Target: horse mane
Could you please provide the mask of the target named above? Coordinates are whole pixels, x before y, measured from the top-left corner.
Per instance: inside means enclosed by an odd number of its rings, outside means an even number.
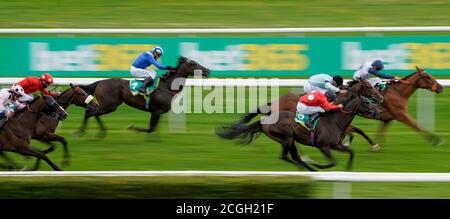
[[[403,78],[401,79],[404,80],[405,80],[412,76],[416,74],[418,72],[414,72],[410,74]]]
[[[183,63],[187,62],[189,59],[188,58],[183,56],[179,56],[177,66],[175,68],[177,71],[178,69],[181,65]]]
[[[181,65],[182,64],[188,61],[189,59],[183,56],[179,56],[177,65],[176,66],[174,70],[177,72]],[[162,77],[161,78],[162,81],[166,81],[167,79],[172,77],[173,76],[177,74],[175,73],[173,73],[169,72],[168,74]]]
[[[73,89],[70,88],[66,90],[61,93],[58,97],[60,97],[69,91]]]
[[[21,114],[27,110],[27,107],[25,107],[21,109],[16,111],[16,113],[14,114],[14,118],[15,117]],[[42,97],[40,96],[38,96],[35,98],[30,102],[27,104],[31,106],[33,104]]]

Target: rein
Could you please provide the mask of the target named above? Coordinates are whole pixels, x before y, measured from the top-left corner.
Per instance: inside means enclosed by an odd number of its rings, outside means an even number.
[[[398,82],[411,86],[415,88],[419,88],[419,87],[412,83],[408,81],[406,81],[402,79],[400,80],[398,80]],[[438,91],[437,90],[437,84],[438,83],[434,82],[433,83],[431,86],[431,90],[434,92]],[[419,80],[425,77],[426,76],[421,75],[418,80]]]

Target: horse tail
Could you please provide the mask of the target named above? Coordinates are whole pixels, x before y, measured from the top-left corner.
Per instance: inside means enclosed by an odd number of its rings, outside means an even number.
[[[87,85],[80,85],[78,86],[86,92],[86,93],[91,94],[91,95],[95,93],[95,90],[98,85],[101,81],[98,81],[91,84]]]
[[[243,144],[248,144],[252,142],[255,137],[255,135],[260,133],[262,130],[262,125],[260,120],[248,125],[246,125],[242,123],[238,123],[231,126],[226,126],[219,128],[216,132],[217,135],[225,139],[234,140],[234,139],[238,140],[238,143]]]
[[[245,124],[252,120],[253,118],[262,113],[262,109],[265,108],[269,108],[262,114],[269,115],[271,114],[271,103],[269,103],[265,105],[257,108],[256,110],[246,114],[243,116],[239,123]]]

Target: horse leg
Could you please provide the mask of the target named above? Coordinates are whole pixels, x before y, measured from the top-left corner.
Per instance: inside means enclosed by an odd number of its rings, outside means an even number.
[[[346,169],[347,171],[351,171],[352,167],[353,160],[354,156],[354,153],[352,149],[351,148],[341,144],[336,145],[332,146],[332,148],[337,150],[340,151],[349,153],[349,160],[348,160]]]
[[[87,127],[87,125],[88,119],[93,115],[88,115],[88,113],[89,112],[85,111],[84,120],[83,118],[82,124],[78,131],[75,132],[74,135],[79,136],[80,136],[84,135]]]
[[[354,126],[351,126],[346,130],[349,131],[356,133],[360,135],[366,139],[366,141],[368,141],[372,148],[379,148],[379,145],[374,142],[364,131],[359,128]],[[350,144],[346,145],[344,146],[350,146]]]
[[[44,154],[45,154],[49,153],[55,150],[56,148],[54,144],[49,141],[41,141],[49,145],[51,146],[47,149],[43,151],[40,151]],[[39,158],[38,157],[35,163],[35,164],[31,170],[38,170],[40,166],[40,163],[41,159]]]
[[[107,137],[106,136],[106,134],[107,130],[105,126],[101,120],[99,116],[96,115],[95,117],[98,124],[100,128],[100,132],[98,136],[101,138]]]
[[[291,157],[297,164],[298,165],[302,166],[310,171],[317,171],[311,167],[301,159],[299,155],[296,146],[292,139],[291,143],[287,144],[285,144],[282,146],[288,148],[289,151],[291,155]]]
[[[407,114],[403,113],[405,114],[401,114],[395,118],[397,119],[397,120],[407,125],[420,132],[424,134],[429,141],[431,141],[432,145],[435,146],[440,145],[444,143],[444,139],[429,132],[418,126],[416,122]]]
[[[11,167],[18,170],[19,169],[21,169],[17,163],[10,157],[6,155],[6,154],[1,151],[0,152],[0,156],[1,156],[6,160],[8,164],[7,165],[10,169]]]
[[[323,169],[330,168],[334,167],[337,163],[334,157],[332,156],[330,147],[328,146],[324,147],[317,148],[325,155],[325,156],[330,162],[329,164],[323,165],[315,163],[309,163],[312,165],[320,169]]]
[[[42,152],[38,149],[31,146],[23,146],[21,147],[17,147],[16,149],[17,153],[27,156],[33,156],[39,159],[42,159],[46,161],[53,169],[57,171],[61,171],[61,169],[57,166]],[[35,170],[37,169],[33,169],[31,170]]]
[[[383,144],[384,144],[384,134],[387,128],[391,121],[392,120],[387,120],[389,121],[382,121],[382,122],[378,129],[376,139]],[[371,149],[373,151],[379,151],[381,149],[379,145],[377,146],[379,147],[374,146],[376,147],[372,146]]]
[[[128,127],[130,129],[142,132],[145,132],[150,133],[156,130],[157,126],[158,123],[160,118],[161,112],[157,111],[151,113],[151,118],[149,123],[149,127],[148,129],[136,127],[133,124]]]
[[[349,137],[349,140],[344,144],[350,146],[354,138],[354,134],[349,130],[347,128],[346,135],[350,136]]]
[[[57,141],[60,142],[63,146],[64,150],[63,157],[63,164],[64,166],[68,166],[70,163],[70,155],[68,145],[68,143],[64,137],[57,135],[53,133],[48,133],[44,136],[43,141],[46,143],[50,145],[53,149],[47,152],[43,151],[44,154],[46,154],[54,150],[55,146],[49,142],[53,141]],[[46,150],[46,151],[50,149],[50,148]]]

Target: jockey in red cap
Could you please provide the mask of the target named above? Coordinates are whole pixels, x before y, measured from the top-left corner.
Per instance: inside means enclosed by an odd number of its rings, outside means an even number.
[[[26,102],[33,100],[35,98],[31,95],[35,92],[39,91],[43,94],[48,95],[55,97],[59,95],[61,93],[57,92],[49,92],[47,89],[48,86],[54,84],[54,81],[52,76],[48,73],[45,73],[39,77],[27,77],[21,81],[16,84],[21,87],[22,87],[25,93],[25,94],[21,99],[21,101]]]

